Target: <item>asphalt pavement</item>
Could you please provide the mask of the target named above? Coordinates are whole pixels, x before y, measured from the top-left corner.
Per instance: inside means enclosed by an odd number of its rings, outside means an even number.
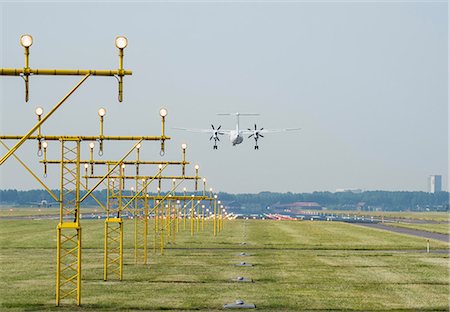
[[[424,231],[412,229],[398,227],[386,225],[387,224],[377,223],[353,223],[355,224],[368,227],[380,229],[398,233],[417,236],[429,239],[433,239],[442,241],[449,242],[449,235]]]

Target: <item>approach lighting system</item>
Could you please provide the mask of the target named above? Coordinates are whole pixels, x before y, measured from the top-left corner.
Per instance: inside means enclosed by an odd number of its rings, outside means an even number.
[[[38,150],[37,154],[39,157],[42,156],[41,147],[41,128],[39,125],[38,130],[37,138],[38,140]],[[38,119],[38,123],[41,122],[41,116],[42,116],[44,111],[42,107],[37,107],[35,110],[35,114],[37,115]]]
[[[37,107],[35,110],[35,114],[40,117],[41,115],[42,117],[43,112],[44,112],[42,107]]]
[[[165,153],[165,117],[166,117],[168,112],[167,109],[163,108],[161,108],[159,112],[162,119],[162,132],[161,130],[162,135],[161,144],[160,154],[162,157]]]
[[[28,48],[33,44],[33,40],[32,36],[28,34],[25,34],[20,37],[20,43],[23,47]]]
[[[98,110],[98,114],[100,117],[104,117],[106,114],[106,110],[105,108],[101,108]]]
[[[115,39],[115,46],[119,49],[123,49],[128,46],[128,41],[126,37],[122,36],[117,36]]]
[[[160,111],[160,116],[164,118],[165,116],[166,118],[168,111],[167,113],[167,109],[163,108],[161,108]]]

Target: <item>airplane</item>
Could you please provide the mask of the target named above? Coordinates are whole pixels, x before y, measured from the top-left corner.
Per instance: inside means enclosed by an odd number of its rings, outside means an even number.
[[[48,201],[44,199],[39,202],[33,202],[27,203],[31,205],[36,205],[36,206],[44,208],[51,207],[53,205],[59,205],[59,202],[48,202]]]
[[[212,123],[211,125],[211,129],[199,129],[177,128],[173,129],[188,131],[193,132],[207,133],[211,134],[210,140],[214,140],[213,150],[218,150],[217,142],[220,142],[219,135],[228,135],[233,147],[234,146],[240,144],[244,141],[244,136],[248,134],[248,138],[254,138],[255,142],[254,150],[259,150],[258,141],[260,138],[264,138],[263,134],[279,132],[300,130],[300,128],[271,129],[258,128],[256,124],[254,124],[254,129],[247,128],[246,130],[240,128],[240,116],[259,116],[259,114],[246,114],[237,112],[233,114],[231,113],[221,113],[216,115],[225,116],[229,116],[236,115],[236,126],[234,130],[221,130],[221,124],[216,129]]]

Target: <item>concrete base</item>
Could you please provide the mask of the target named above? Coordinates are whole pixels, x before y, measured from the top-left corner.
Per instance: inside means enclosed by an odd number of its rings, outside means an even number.
[[[225,309],[243,309],[241,308],[248,309],[252,309],[256,308],[255,304],[249,303],[244,303],[244,301],[242,300],[236,300],[236,301],[232,303],[226,304],[222,307]]]
[[[233,279],[232,280],[232,281],[237,282],[253,282],[253,280],[252,279],[239,276],[240,277],[237,277]]]

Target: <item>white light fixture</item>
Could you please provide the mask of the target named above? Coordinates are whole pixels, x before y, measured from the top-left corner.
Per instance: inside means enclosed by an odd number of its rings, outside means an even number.
[[[35,109],[35,113],[37,116],[41,116],[43,113],[44,112],[42,107],[38,107]]]
[[[95,144],[93,143],[95,142],[93,142],[89,143],[89,145],[90,149],[94,149]]]
[[[32,45],[33,41],[33,40],[32,36],[28,34],[25,34],[21,36],[20,41],[21,45],[26,48],[30,47]]]
[[[195,165],[195,169],[198,170],[199,169],[199,165]]]
[[[161,117],[166,117],[168,112],[167,113],[167,109],[163,108],[161,108],[159,112]]]
[[[126,37],[122,36],[119,36],[115,38],[115,46],[120,49],[125,49],[123,48],[127,47],[128,41]]]
[[[42,141],[42,146],[45,150],[48,146],[48,143],[44,141],[43,143]]]
[[[187,149],[187,144],[183,143],[181,146],[183,150]]]
[[[106,110],[105,108],[101,108],[98,110],[98,114],[100,117],[104,117],[106,114]]]

